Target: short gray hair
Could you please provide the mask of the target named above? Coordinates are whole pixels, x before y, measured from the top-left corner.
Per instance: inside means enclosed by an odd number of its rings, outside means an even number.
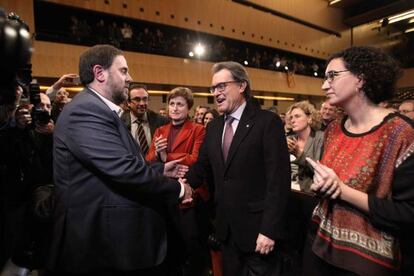
[[[233,79],[236,81],[245,82],[246,86],[245,90],[243,94],[246,100],[250,98],[251,96],[251,82],[247,72],[245,68],[240,64],[236,62],[230,61],[226,61],[228,62],[220,62],[213,65],[212,69],[212,73],[213,75],[222,70],[225,69],[229,70],[232,75]]]

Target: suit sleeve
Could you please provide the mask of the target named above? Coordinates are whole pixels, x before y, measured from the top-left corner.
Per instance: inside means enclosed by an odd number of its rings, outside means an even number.
[[[189,171],[185,177],[190,185],[194,188],[201,186],[204,182],[204,180],[212,178],[212,172],[211,165],[209,160],[208,151],[208,144],[211,139],[209,136],[209,130],[212,127],[209,125],[205,134],[205,138],[203,140],[201,144],[196,162],[191,165]],[[211,136],[211,130],[210,133]]]
[[[394,232],[398,232],[405,226],[414,226],[414,187],[413,183],[414,175],[414,154],[408,158],[396,169],[393,181],[393,194],[391,198],[387,198],[381,199],[374,196],[376,195],[369,194],[368,198],[369,210],[370,210],[369,215],[373,224],[380,228]]]
[[[264,134],[262,138],[266,181],[267,192],[266,192],[264,212],[260,229],[260,233],[272,239],[278,239],[283,237],[285,231],[287,206],[290,189],[290,162],[287,144],[281,121],[278,117],[272,115],[272,119],[267,122],[265,126]]]
[[[120,121],[113,112],[110,111],[104,106],[89,102],[84,103],[71,111],[68,118],[65,131],[67,135],[63,136],[64,141],[58,141],[57,147],[62,143],[66,145],[70,152],[86,167],[95,174],[104,178],[106,183],[111,183],[114,188],[125,189],[136,192],[140,194],[172,196],[178,198],[180,187],[178,182],[168,179],[149,167],[142,156],[132,151],[125,143],[125,139],[131,139],[124,134],[129,135]]]
[[[197,160],[199,153],[199,151],[205,137],[205,131],[204,127],[197,127],[194,132],[194,144],[193,142],[192,149],[188,152],[176,152],[178,153],[172,152],[167,154],[167,161],[169,161],[185,158],[179,163],[189,166],[195,163]]]

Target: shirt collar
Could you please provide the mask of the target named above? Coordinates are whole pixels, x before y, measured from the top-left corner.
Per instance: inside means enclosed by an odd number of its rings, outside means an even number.
[[[130,112],[131,116],[131,122],[135,122],[136,120],[140,120],[142,122],[147,122],[148,120],[147,112],[145,112],[143,116],[141,117],[143,118],[138,118],[137,115],[136,117],[132,111]]]
[[[112,102],[104,97],[99,93],[95,90],[90,87],[87,88],[89,89],[97,95],[98,95],[98,97],[102,99],[106,105],[120,117],[122,117],[121,116],[123,112],[122,108]]]
[[[239,106],[234,112],[230,114],[230,116],[239,121],[240,121],[242,114],[246,106],[246,102],[245,102]]]

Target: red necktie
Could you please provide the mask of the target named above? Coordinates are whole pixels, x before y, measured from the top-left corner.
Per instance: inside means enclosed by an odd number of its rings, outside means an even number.
[[[224,160],[225,162],[227,159],[227,158],[229,150],[234,134],[232,126],[232,122],[234,121],[234,118],[230,116],[227,116],[226,118],[225,127],[225,131],[224,135],[222,148]]]

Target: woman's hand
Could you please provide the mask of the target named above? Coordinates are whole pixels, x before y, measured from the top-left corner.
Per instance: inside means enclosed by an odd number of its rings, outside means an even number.
[[[340,197],[344,184],[332,169],[320,163],[315,161],[310,158],[305,158],[314,169],[314,182],[310,187],[313,192],[326,198],[333,199]]]
[[[154,140],[155,150],[157,154],[162,162],[166,162],[167,156],[167,151],[166,153],[167,145],[167,138],[165,138],[161,135],[159,136],[154,138]]]
[[[289,153],[290,153],[297,157],[300,156],[301,152],[299,148],[298,142],[296,137],[292,136],[288,136],[290,137],[287,137],[287,142]]]

